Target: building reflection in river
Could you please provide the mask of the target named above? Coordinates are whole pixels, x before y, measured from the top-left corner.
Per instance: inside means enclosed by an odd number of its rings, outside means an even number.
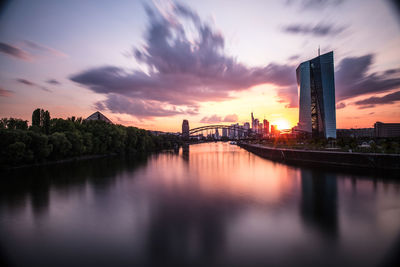
[[[325,233],[333,237],[337,235],[338,220],[337,217],[337,178],[334,174],[308,169],[301,169],[301,195],[300,210],[303,219],[308,226],[316,227]]]

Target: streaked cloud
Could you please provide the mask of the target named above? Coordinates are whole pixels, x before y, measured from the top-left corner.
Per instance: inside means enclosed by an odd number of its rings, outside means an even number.
[[[336,109],[342,109],[346,107],[346,104],[342,102],[340,103],[339,103],[336,105]]]
[[[66,54],[53,48],[34,42],[25,40],[25,41],[20,42],[18,46],[9,44],[0,41],[0,52],[9,56],[22,60],[28,61],[32,61],[37,58],[44,55],[47,56],[64,57],[68,57]]]
[[[40,44],[39,43],[27,40],[25,40],[22,42],[25,47],[41,53],[48,54],[58,57],[68,57],[66,54],[60,51],[50,47]]]
[[[32,59],[31,55],[27,52],[22,49],[12,45],[6,43],[0,42],[0,52],[9,56],[22,60],[28,61]]]
[[[20,84],[21,83],[25,85],[32,86],[37,86],[35,83],[25,79],[19,78],[15,80],[17,80]]]
[[[20,78],[16,79],[16,81],[20,83],[28,86],[35,87],[47,92],[52,92],[51,90],[45,87],[28,80]]]
[[[373,93],[378,93],[396,89],[400,87],[400,74],[392,70],[385,71],[382,73],[374,73],[368,74],[369,70],[372,65],[374,56],[373,53],[358,57],[349,57],[345,58],[339,63],[337,72],[335,73],[336,77],[336,88],[338,100],[341,100],[361,95]]]
[[[54,79],[50,79],[45,82],[52,85],[61,85],[61,83]]]
[[[220,116],[216,114],[210,116],[206,116],[204,117],[199,121],[202,123],[213,123],[230,122],[237,122],[238,120],[238,116],[235,114],[231,114],[227,115],[223,118]]]
[[[333,36],[338,34],[342,32],[342,31],[346,28],[342,26],[342,27],[329,24],[323,24],[322,23],[315,25],[297,24],[293,24],[285,26],[282,29],[283,31],[288,33],[295,34],[312,35],[317,37],[328,36],[328,35]]]
[[[14,93],[13,91],[7,90],[3,88],[0,87],[0,97],[9,97],[13,95]]]
[[[298,5],[300,8],[305,9],[312,9],[317,10],[330,6],[337,6],[343,3],[345,1],[343,0],[286,0],[286,4],[291,5]]]
[[[359,108],[371,108],[377,106],[375,105],[392,104],[400,101],[400,91],[398,91],[393,93],[387,94],[381,97],[371,97],[363,100],[357,101],[353,104],[360,106]]]
[[[238,116],[235,114],[229,114],[231,115],[226,115],[223,121],[226,122],[237,122],[238,120]]]

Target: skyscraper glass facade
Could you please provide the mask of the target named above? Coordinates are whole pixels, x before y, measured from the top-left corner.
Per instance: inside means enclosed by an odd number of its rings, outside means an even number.
[[[314,137],[336,138],[336,120],[335,97],[334,69],[333,58],[333,52],[329,52],[308,61],[301,63],[296,70],[297,81],[299,92],[299,120],[298,129],[304,132],[311,133],[313,138]]]

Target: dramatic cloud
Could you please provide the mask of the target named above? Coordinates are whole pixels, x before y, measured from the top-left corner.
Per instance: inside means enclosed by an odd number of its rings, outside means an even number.
[[[339,102],[336,106],[336,109],[341,109],[346,107],[346,104],[342,102],[340,104]]]
[[[47,88],[43,86],[41,86],[35,83],[28,80],[19,78],[20,79],[16,79],[16,81],[22,84],[33,87],[36,87],[44,91],[49,92],[53,92]]]
[[[171,6],[171,10],[165,10],[161,12],[147,8],[150,21],[146,34],[146,44],[140,49],[134,49],[135,58],[149,71],[129,71],[113,66],[104,66],[87,70],[72,76],[71,80],[87,87],[97,93],[104,94],[109,98],[111,94],[123,96],[134,101],[157,103],[153,108],[169,105],[175,106],[176,114],[197,108],[199,103],[207,101],[219,101],[231,99],[231,92],[245,90],[253,86],[265,83],[273,84],[279,87],[287,87],[295,83],[294,66],[287,65],[271,64],[264,67],[256,67],[250,68],[238,62],[234,58],[224,54],[224,39],[222,35],[200,19],[196,13],[184,6],[178,4]],[[111,108],[111,112],[121,112],[129,109],[122,109],[119,105],[118,108]],[[143,111],[131,114],[140,117],[146,115]],[[160,114],[164,111],[160,107],[160,112],[149,112],[149,114]],[[104,103],[107,108],[115,106]],[[193,28],[195,32],[189,32],[188,28]],[[121,106],[128,103],[120,102]]]
[[[335,35],[340,33],[341,32],[346,28],[344,27],[337,27],[333,25],[323,24],[318,24],[314,26],[309,25],[297,24],[293,24],[291,25],[285,26],[283,29],[284,32],[295,34],[301,34],[319,36]]]
[[[234,92],[243,91],[260,84],[270,84],[275,86],[279,103],[284,103],[287,108],[298,107],[297,88],[295,70],[297,65],[272,63],[265,66],[249,67],[239,62],[233,57],[227,55],[224,50],[225,41],[222,34],[206,23],[193,11],[184,6],[177,4],[173,4],[164,10],[147,8],[149,20],[149,25],[145,33],[145,44],[140,48],[133,49],[133,54],[144,70],[128,70],[114,66],[100,66],[86,70],[71,76],[71,80],[97,93],[105,95],[106,100],[96,104],[116,113],[127,113],[139,118],[144,117],[163,116],[163,112],[168,116],[180,114],[196,114],[201,103],[211,101],[222,101],[232,99]],[[335,74],[337,97],[338,102],[345,99],[368,93],[385,91],[395,89],[400,85],[400,78],[395,78],[398,73],[396,68],[379,74],[367,74],[374,55],[366,55],[361,57],[349,57],[342,60],[338,66]],[[314,27],[309,26],[291,27],[288,31],[322,35],[338,33],[342,28],[324,25],[318,25]],[[147,107],[142,110],[130,108],[132,103]]]
[[[1,42],[0,43],[0,52],[1,52],[9,56],[19,59],[29,61],[31,58],[31,56],[25,51],[17,47]]]
[[[22,42],[24,46],[37,52],[48,54],[50,54],[57,57],[66,57],[68,56],[64,53],[53,48],[49,47],[43,45],[32,41],[26,40]]]
[[[358,108],[368,108],[373,107],[378,104],[392,104],[396,102],[400,101],[400,91],[399,91],[385,95],[381,97],[372,97],[362,100],[356,102],[353,104],[361,106]]]
[[[199,121],[202,123],[213,123],[230,122],[237,122],[238,120],[238,116],[235,114],[230,114],[225,116],[223,120],[222,117],[215,114],[213,115],[208,117],[204,117]]]
[[[0,97],[8,97],[12,95],[13,93],[12,91],[1,88],[0,89]]]
[[[399,74],[393,70],[389,70],[380,74],[377,73],[367,74],[369,69],[373,62],[373,55],[371,54],[359,57],[349,57],[342,60],[339,65],[336,74],[336,93],[338,100],[341,100],[365,94],[383,92],[399,88],[400,86],[400,76],[392,74]]]
[[[54,79],[50,79],[45,82],[52,85],[60,85],[61,83]]]

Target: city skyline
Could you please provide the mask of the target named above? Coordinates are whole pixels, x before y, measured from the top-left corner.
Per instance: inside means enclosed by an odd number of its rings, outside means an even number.
[[[82,2],[56,3],[51,1],[11,2],[5,5],[0,16],[0,116],[22,118],[30,121],[32,110],[39,107],[50,111],[53,117],[88,116],[98,109],[115,123],[153,130],[177,132],[181,129],[182,120],[187,119],[193,127],[214,123],[248,123],[250,113],[254,112],[261,121],[265,117],[272,125],[287,124],[290,128],[298,123],[298,101],[296,79],[296,67],[302,62],[317,55],[317,48],[321,46],[321,54],[331,50],[335,51],[336,113],[337,128],[369,128],[377,121],[398,122],[400,118],[400,52],[400,26],[398,13],[391,1],[350,1],[308,1],[238,2],[234,5],[224,1],[180,2],[160,1],[144,4],[139,1],[121,1],[117,6],[107,2]],[[357,15],[351,11],[358,7]]]

